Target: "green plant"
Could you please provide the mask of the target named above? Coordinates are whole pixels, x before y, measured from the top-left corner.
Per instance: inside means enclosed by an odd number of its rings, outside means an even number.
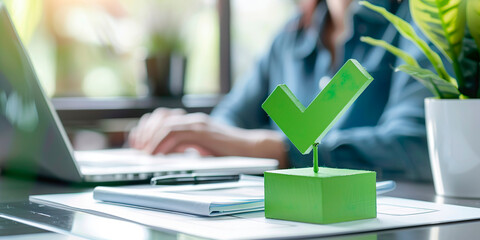
[[[166,54],[164,53],[177,52],[182,52],[183,46],[180,38],[177,33],[153,33],[149,38],[147,44],[147,46],[149,53],[153,55],[161,53]]]
[[[422,39],[416,33],[414,29],[409,23],[389,12],[385,9],[374,5],[366,1],[360,1],[360,4],[382,15],[391,22],[401,35],[412,42],[422,51],[433,66],[435,72],[420,67],[416,60],[407,53],[384,41],[362,36],[361,41],[384,48],[391,53],[404,60],[406,64],[398,66],[395,70],[405,72],[423,84],[439,98],[480,98],[480,10],[480,1],[476,0],[409,0],[410,12],[416,24],[426,36],[440,51],[447,59],[454,71],[455,78],[451,77],[447,72],[439,55]]]

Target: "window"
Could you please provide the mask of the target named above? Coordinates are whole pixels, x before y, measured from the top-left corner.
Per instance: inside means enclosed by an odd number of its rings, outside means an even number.
[[[168,0],[4,0],[13,18],[20,35],[30,54],[34,66],[41,82],[49,96],[58,97],[85,97],[146,96],[149,92],[145,59],[149,56],[171,51],[179,52],[186,57],[185,81],[184,89],[186,94],[214,94],[220,92],[219,70],[220,60],[220,35],[217,1],[223,1],[230,5],[232,62],[230,75],[235,81],[252,67],[272,42],[274,36],[291,16],[297,11],[295,0],[190,0],[186,1]]]
[[[185,89],[187,93],[215,93],[219,91],[218,82],[218,21],[215,0],[191,0],[187,1],[165,0],[32,0],[7,0],[5,1],[21,37],[28,50],[40,80],[49,96],[74,96],[99,97],[122,96],[144,96],[148,94],[145,65],[145,58],[158,52],[171,51],[179,52],[185,55],[187,60]]]
[[[294,14],[297,10],[295,1],[289,0],[264,0],[260,1],[252,0],[231,0],[232,20],[232,77],[234,81],[240,79],[257,61],[262,54],[265,54],[273,40],[274,37]]]

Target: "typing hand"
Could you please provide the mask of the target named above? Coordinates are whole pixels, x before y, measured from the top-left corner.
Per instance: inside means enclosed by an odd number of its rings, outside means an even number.
[[[155,114],[155,112],[140,121],[138,126],[134,129],[130,135],[130,140],[131,146],[148,152],[152,154],[165,154],[183,152],[188,149],[192,148],[197,150],[202,156],[236,156],[261,157],[279,159],[281,167],[285,167],[287,160],[286,148],[284,144],[283,139],[279,133],[269,130],[248,130],[230,126],[217,122],[204,113],[182,114]],[[158,124],[151,123],[158,121]]]

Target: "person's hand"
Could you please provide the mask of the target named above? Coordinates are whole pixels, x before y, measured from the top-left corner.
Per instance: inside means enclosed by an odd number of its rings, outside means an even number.
[[[133,128],[130,132],[128,141],[130,146],[137,149],[146,149],[151,141],[152,142],[156,132],[160,131],[163,127],[169,117],[174,116],[181,116],[187,113],[182,109],[175,109],[159,108],[152,112],[153,113],[148,113],[142,116],[139,121],[137,126]]]
[[[131,135],[133,139],[140,139],[142,133],[149,132],[147,135],[149,139],[147,143],[132,146],[143,150],[153,154],[165,154],[183,152],[187,149],[192,148],[197,150],[201,155],[222,156],[241,156],[254,157],[273,158],[279,160],[280,167],[286,167],[287,161],[286,147],[280,134],[271,130],[247,130],[222,124],[211,119],[208,115],[199,113],[185,115],[179,114],[171,114],[161,119],[157,119],[162,122],[160,128],[151,129],[141,126],[153,120],[154,114],[147,116],[148,120],[143,120],[143,123],[139,123],[137,129],[145,129],[145,131],[134,130]]]

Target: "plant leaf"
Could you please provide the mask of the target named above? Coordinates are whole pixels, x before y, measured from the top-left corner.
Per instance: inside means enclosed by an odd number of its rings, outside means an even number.
[[[469,29],[470,33],[475,40],[477,46],[480,51],[480,1],[476,0],[467,0],[467,9],[466,13],[467,25]]]
[[[397,67],[394,71],[401,71],[406,73],[423,84],[433,93],[440,98],[459,98],[460,93],[454,84],[448,82],[441,78],[430,70],[415,66],[405,64]]]
[[[464,36],[465,24],[465,0],[410,0],[409,5],[412,16],[415,22],[426,36],[432,41],[443,54],[451,61],[457,60],[462,48],[462,41]]]
[[[391,53],[400,58],[404,60],[407,64],[415,66],[419,66],[418,62],[406,52],[390,44],[385,41],[371,38],[372,37],[361,37],[360,40],[374,46],[377,46],[382,47]]]
[[[423,52],[432,64],[439,76],[447,81],[452,81],[453,78],[450,77],[446,71],[441,59],[439,55],[430,48],[427,43],[418,36],[415,32],[413,28],[409,23],[402,19],[387,11],[385,8],[376,6],[366,1],[360,1],[359,4],[364,6],[384,16],[387,20],[391,22],[401,35],[416,44]]]

